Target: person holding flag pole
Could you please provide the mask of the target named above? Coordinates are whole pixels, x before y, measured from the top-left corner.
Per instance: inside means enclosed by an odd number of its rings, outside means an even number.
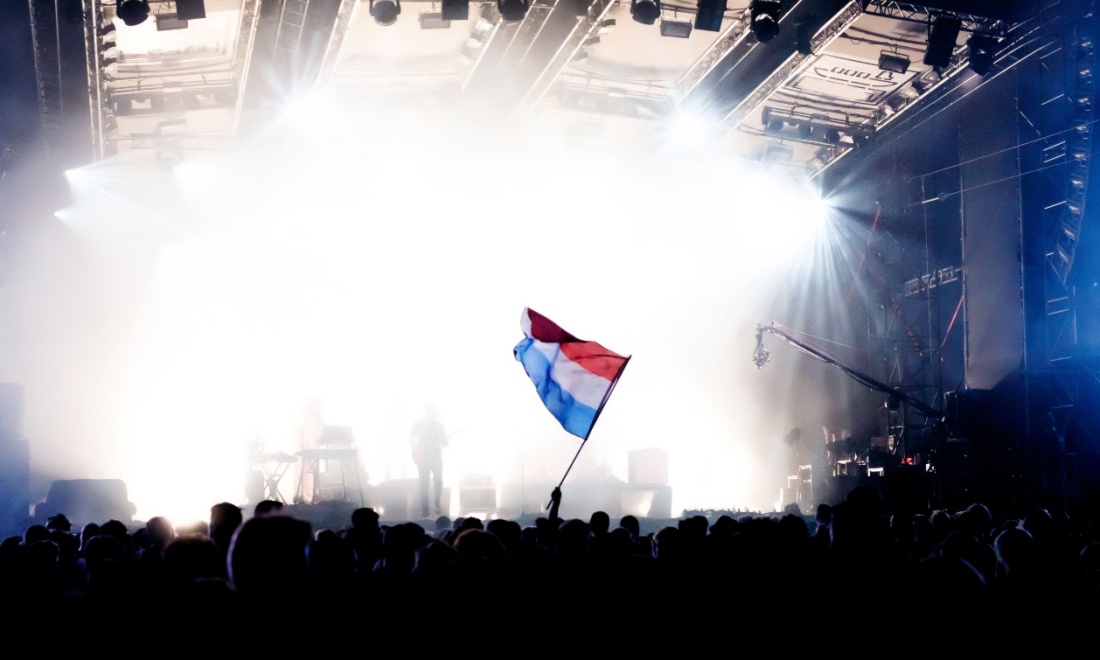
[[[561,496],[560,489],[584,447],[603,409],[630,359],[609,350],[596,342],[579,339],[536,311],[524,308],[521,318],[521,328],[525,337],[512,350],[516,360],[522,364],[544,405],[567,432],[581,438],[582,442],[559,483],[552,493],[550,506],[551,518],[555,519]]]

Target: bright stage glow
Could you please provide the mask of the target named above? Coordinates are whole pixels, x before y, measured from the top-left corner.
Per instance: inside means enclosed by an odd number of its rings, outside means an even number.
[[[673,117],[671,134],[677,142],[693,146],[703,146],[709,143],[713,135],[713,125],[700,113],[690,108],[678,108]]]
[[[533,489],[555,484],[579,445],[544,410],[511,349],[520,338],[519,311],[530,305],[580,335],[634,357],[569,480],[626,479],[629,449],[667,448],[675,514],[685,508],[769,509],[785,471],[781,441],[794,413],[774,405],[774,381],[761,377],[749,360],[755,324],[771,318],[793,266],[809,268],[827,236],[820,200],[735,163],[710,159],[704,164],[584,153],[513,134],[461,136],[442,126],[416,131],[335,133],[187,161],[167,170],[112,162],[71,174],[77,206],[62,221],[79,245],[62,254],[45,242],[38,248],[50,264],[65,257],[74,281],[93,271],[96,276],[55,296],[41,269],[28,270],[27,288],[39,287],[48,302],[27,308],[28,322],[66,327],[28,349],[46,355],[62,337],[78,332],[80,348],[67,354],[66,370],[25,374],[29,399],[49,398],[68,414],[61,420],[43,406],[27,411],[36,446],[35,469],[49,474],[126,479],[140,518],[205,519],[213,502],[244,500],[247,438],[260,434],[268,451],[296,452],[303,405],[311,396],[321,400],[326,423],[353,426],[370,482],[415,476],[408,452],[408,430],[430,400],[455,434],[446,457],[446,481],[453,486],[466,474],[491,474],[499,486],[520,482]],[[281,485],[289,498],[295,483],[290,473]]]

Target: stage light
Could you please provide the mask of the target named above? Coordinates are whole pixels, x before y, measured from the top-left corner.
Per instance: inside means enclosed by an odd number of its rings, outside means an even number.
[[[104,69],[117,63],[117,58],[113,57],[106,57],[101,60],[100,66]]]
[[[118,6],[117,13],[118,17],[128,26],[134,26],[142,23],[149,17],[150,8],[147,0],[126,0]]]
[[[880,54],[878,65],[879,69],[900,74],[905,74],[910,64],[910,60],[908,56],[884,50]]]
[[[630,12],[634,21],[646,25],[653,25],[661,15],[660,0],[631,0]]]
[[[694,25],[695,29],[717,32],[721,30],[722,23],[726,9],[727,9],[726,0],[698,0],[697,9]]]
[[[692,23],[688,21],[662,20],[660,24],[660,36],[682,38],[689,38],[692,30]]]
[[[806,121],[798,124],[798,133],[800,138],[808,140],[813,136],[815,128],[812,122]]]
[[[752,0],[750,12],[751,29],[758,42],[765,43],[773,39],[779,33],[779,16],[783,7],[779,0]]]
[[[464,21],[469,19],[469,0],[442,0],[441,7],[441,18],[446,21],[452,21],[457,20]]]
[[[927,48],[923,61],[925,65],[940,68],[948,67],[956,45],[957,38],[962,24],[960,19],[949,16],[939,16],[934,20],[929,33]]]
[[[106,40],[101,43],[100,51],[106,51],[117,47],[117,43],[113,40]]]
[[[526,15],[529,5],[527,0],[498,0],[498,9],[504,21],[513,22],[522,21]]]
[[[807,23],[798,23],[796,26],[796,51],[800,54],[806,56],[811,56],[815,53],[813,51],[812,38],[814,34],[813,29],[813,24]]]
[[[969,59],[968,64],[969,68],[979,75],[984,77],[991,71],[994,61],[994,57],[998,43],[996,39],[992,37],[978,35],[974,35],[968,40],[969,52]]]
[[[707,118],[691,108],[677,108],[672,118],[672,134],[677,142],[681,144],[699,146],[705,146],[710,138],[711,125]]]
[[[400,0],[370,0],[369,13],[374,19],[376,23],[382,26],[389,26],[394,24],[401,11]]]
[[[179,20],[192,20],[203,19],[206,17],[205,6],[205,0],[176,0],[176,18]]]

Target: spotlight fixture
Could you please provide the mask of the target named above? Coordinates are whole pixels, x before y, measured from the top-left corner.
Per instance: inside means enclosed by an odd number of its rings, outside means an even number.
[[[886,50],[882,50],[880,54],[878,65],[879,69],[900,74],[905,74],[910,64],[910,60],[908,56]]]
[[[148,17],[150,10],[149,4],[147,0],[125,0],[117,7],[117,14],[126,26],[134,26],[143,23]]]
[[[376,23],[382,26],[389,26],[394,24],[401,11],[400,0],[370,0],[369,9],[369,13],[374,19]]]
[[[969,52],[969,56],[968,67],[980,76],[986,76],[991,71],[994,61],[994,57],[998,44],[997,40],[993,37],[978,35],[974,35],[968,40]]]
[[[812,40],[814,33],[813,29],[814,25],[810,23],[798,23],[796,26],[796,51],[803,56],[811,56],[814,54]]]
[[[100,36],[105,36],[112,33],[116,31],[116,28],[113,21],[108,21],[104,23],[101,20],[99,32]]]
[[[695,29],[717,32],[721,30],[724,14],[727,8],[726,0],[698,0],[697,9],[694,25]]]
[[[956,45],[957,38],[962,25],[961,19],[951,16],[941,15],[936,18],[932,24],[929,33],[927,48],[923,61],[925,65],[940,68],[948,67]]]
[[[630,12],[633,20],[641,24],[650,25],[654,24],[661,15],[661,9],[660,0],[631,0]]]
[[[442,0],[441,7],[441,16],[442,20],[449,21],[457,20],[464,21],[469,19],[469,0]]]
[[[751,29],[758,42],[765,43],[773,39],[779,33],[779,17],[782,10],[782,3],[778,0],[752,0],[750,7],[750,13]]]
[[[117,47],[117,43],[113,40],[105,40],[101,42],[101,48],[100,46],[101,53]]]
[[[689,38],[692,30],[692,23],[689,21],[665,20],[661,20],[660,25],[660,35],[666,37]]]
[[[522,21],[526,15],[529,5],[527,0],[498,0],[498,9],[504,21],[513,22]]]
[[[205,0],[176,0],[177,19],[182,20],[195,20],[206,18]]]

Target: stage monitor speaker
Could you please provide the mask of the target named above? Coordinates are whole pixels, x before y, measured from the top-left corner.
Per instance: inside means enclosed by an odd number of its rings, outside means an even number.
[[[187,20],[202,19],[206,17],[204,0],[176,0],[177,18],[181,20]]]
[[[641,449],[628,452],[628,483],[633,484],[662,485],[668,484],[668,454],[666,450],[658,449]]]
[[[463,479],[459,487],[459,506],[462,513],[467,514],[474,512],[486,514],[497,512],[497,496],[495,483],[488,477]]]
[[[43,522],[49,517],[60,513],[65,514],[75,527],[81,526],[89,522],[102,523],[112,519],[126,523],[130,523],[136,508],[128,499],[127,487],[124,481],[116,479],[77,479],[75,480],[57,480],[52,483],[45,502],[37,505],[35,509],[35,518]]]

